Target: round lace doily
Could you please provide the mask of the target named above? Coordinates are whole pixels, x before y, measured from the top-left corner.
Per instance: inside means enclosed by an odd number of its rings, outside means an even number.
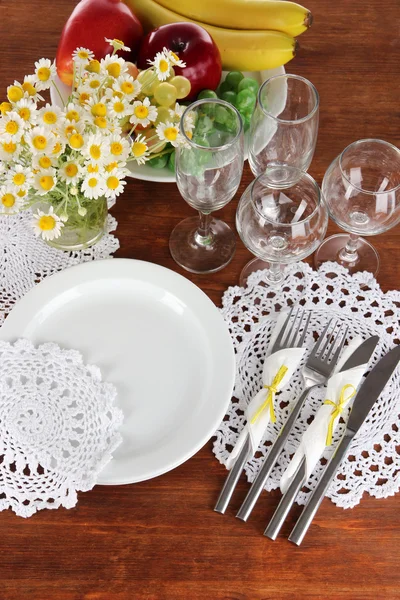
[[[27,517],[44,508],[73,507],[77,501],[77,491],[87,491],[96,484],[97,475],[112,457],[112,453],[122,440],[118,431],[123,419],[122,411],[114,406],[117,391],[112,384],[102,382],[100,371],[96,366],[85,366],[79,351],[65,350],[50,342],[35,348],[28,340],[19,340],[14,345],[0,341],[0,510],[11,508],[18,515]]]
[[[394,345],[400,343],[400,292],[394,291],[383,293],[372,274],[364,272],[353,275],[336,263],[326,263],[316,272],[303,262],[288,267],[285,281],[278,291],[273,291],[263,280],[263,271],[255,272],[249,280],[249,288],[231,287],[224,293],[222,313],[229,326],[237,356],[237,374],[233,398],[228,412],[216,433],[214,452],[219,461],[224,464],[244,424],[244,409],[260,387],[263,362],[278,311],[297,304],[313,312],[306,346],[311,349],[314,341],[331,317],[336,317],[349,325],[349,340],[359,334],[363,339],[378,333],[380,340],[371,365]],[[362,428],[358,433],[327,494],[336,505],[348,509],[359,503],[364,492],[381,499],[400,491],[400,369],[398,369],[376,403]],[[269,426],[258,451],[246,467],[247,478],[252,483],[268,451],[268,447],[273,443],[289,413],[289,403],[301,393],[301,378],[297,372],[286,389],[280,392],[280,409],[277,413],[277,422]],[[266,491],[278,488],[281,477],[304,432],[324,397],[324,387],[311,393],[281,456],[266,485]],[[344,430],[342,419],[331,446],[327,449],[297,500],[298,504],[305,504]]]
[[[15,303],[46,276],[51,275],[68,267],[87,261],[108,258],[119,248],[119,241],[111,232],[117,228],[117,221],[109,214],[107,225],[107,234],[103,236],[99,243],[85,250],[65,252],[52,248],[42,241],[37,239],[33,232],[31,223],[32,217],[29,211],[24,211],[14,216],[0,215],[0,326]]]

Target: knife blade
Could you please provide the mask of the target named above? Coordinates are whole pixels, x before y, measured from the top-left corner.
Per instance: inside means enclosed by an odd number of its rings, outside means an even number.
[[[275,540],[299,492],[307,480],[306,467],[306,462],[305,457],[303,457],[286,492],[282,497],[264,533],[265,536]],[[374,351],[379,340],[379,336],[372,336],[359,345],[337,372],[341,372],[355,368],[368,363]]]
[[[345,432],[343,437],[304,509],[290,535],[288,540],[298,545],[300,545],[324,497],[329,486],[355,435],[360,429],[374,404],[390,379],[400,360],[400,345],[387,353],[374,367],[365,380],[355,398]]]

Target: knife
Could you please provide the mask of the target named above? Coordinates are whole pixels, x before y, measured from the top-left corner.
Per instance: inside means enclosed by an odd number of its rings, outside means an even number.
[[[354,401],[344,435],[315,489],[290,535],[288,540],[295,544],[300,545],[325,495],[328,488],[354,437],[361,427],[373,405],[380,395],[398,365],[400,358],[400,345],[386,354],[375,366],[364,381]]]
[[[275,540],[293,504],[298,493],[305,483],[307,479],[306,470],[306,460],[304,456],[294,476],[290,485],[282,498],[269,523],[263,535]],[[379,336],[372,336],[359,345],[350,356],[338,372],[342,372],[368,363],[379,341]]]

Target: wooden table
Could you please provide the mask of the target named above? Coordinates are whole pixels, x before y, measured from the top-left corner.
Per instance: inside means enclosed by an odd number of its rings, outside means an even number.
[[[0,600],[247,600],[305,598],[367,600],[400,598],[399,548],[400,544],[399,496],[379,501],[366,496],[354,510],[344,512],[325,500],[302,546],[298,549],[285,539],[300,511],[297,506],[275,544],[261,534],[278,501],[279,492],[264,494],[247,526],[233,517],[249,485],[243,480],[224,518],[211,510],[227,472],[213,457],[210,441],[193,459],[166,475],[140,484],[116,487],[98,487],[80,496],[77,507],[71,510],[44,511],[25,521],[9,511],[0,513]],[[399,100],[399,6],[397,0],[341,0],[307,0],[315,18],[315,26],[299,40],[302,46],[297,58],[288,67],[289,71],[305,76],[315,84],[321,95],[320,133],[311,173],[320,183],[330,161],[350,142],[367,137],[383,138],[399,146],[400,119]],[[224,271],[210,276],[188,276],[172,261],[168,249],[168,237],[176,222],[193,213],[180,196],[175,185],[131,181],[113,211],[119,223],[117,234],[122,246],[117,256],[152,261],[185,274],[219,304],[223,290],[238,282],[239,272],[250,256],[239,240],[235,258]],[[62,26],[75,4],[74,0],[31,0],[27,2],[4,0],[0,2],[1,58],[0,62],[1,100],[7,85],[33,71],[34,60],[54,56]],[[400,242],[400,232],[399,227],[373,240],[383,259],[379,279],[384,291],[399,286],[396,250]],[[238,197],[252,178],[247,166],[237,197],[220,214],[233,226]]]

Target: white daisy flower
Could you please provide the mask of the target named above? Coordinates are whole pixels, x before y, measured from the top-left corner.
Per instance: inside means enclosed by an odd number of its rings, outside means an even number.
[[[130,75],[125,75],[118,78],[113,84],[112,89],[123,94],[123,96],[129,100],[135,99],[140,92],[142,87],[139,81],[135,79]]]
[[[26,126],[25,121],[14,111],[10,111],[4,116],[0,120],[0,134],[2,138],[2,141],[10,142],[12,141],[18,143],[21,139],[24,133]]]
[[[124,186],[126,185],[126,181],[123,179],[127,176],[125,170],[120,169],[116,169],[106,175],[105,180],[105,196],[108,198],[115,198],[119,196],[124,190]]]
[[[26,141],[30,147],[33,154],[50,154],[53,150],[56,143],[56,139],[53,133],[48,131],[45,127],[37,126],[27,133],[24,137]]]
[[[85,144],[81,151],[83,156],[85,157],[93,163],[97,163],[102,164],[108,160],[109,156],[109,145],[105,138],[101,134],[95,133],[97,134],[90,134],[87,139]]]
[[[157,108],[149,103],[151,102],[148,97],[145,97],[143,101],[134,101],[132,107],[133,113],[130,119],[130,123],[143,125],[143,127],[147,127],[151,122],[154,122],[157,118]]]
[[[47,104],[37,112],[37,121],[39,125],[43,126],[48,129],[53,130],[57,128],[60,123],[62,111],[59,107],[54,105]]]
[[[160,123],[156,128],[156,132],[160,140],[171,143],[172,146],[176,147],[184,145],[186,143],[183,136],[179,131],[179,126],[169,121],[165,123]]]
[[[123,168],[126,166],[126,162],[122,162],[115,160],[104,165],[104,170],[106,173],[110,173],[116,170],[117,169]]]
[[[86,114],[84,110],[79,106],[72,102],[69,102],[63,110],[63,116],[66,121],[73,122],[77,123],[86,118]]]
[[[45,195],[54,189],[56,185],[57,181],[55,174],[55,170],[51,168],[51,169],[44,170],[40,171],[35,175],[34,179],[33,186],[39,195]]]
[[[108,54],[105,58],[100,61],[101,71],[105,74],[116,79],[128,72],[128,67],[124,59],[116,55],[112,55]]]
[[[125,162],[129,155],[130,151],[130,145],[127,139],[117,134],[113,134],[107,138],[106,142],[110,160],[121,162]]]
[[[42,239],[50,241],[59,237],[64,226],[65,218],[56,214],[52,205],[47,213],[39,210],[33,215],[34,220],[33,225],[34,232],[37,237],[42,237]]]
[[[116,51],[121,50],[129,52],[131,49],[123,44],[125,43],[117,39],[113,39],[105,38],[105,41],[109,43],[114,49]]]
[[[123,98],[113,97],[108,103],[109,114],[112,118],[121,119],[127,115],[131,114],[131,107],[127,100]]]
[[[79,164],[75,160],[70,160],[70,161],[63,163],[58,170],[58,174],[59,178],[67,183],[76,183],[81,177],[82,170]]]
[[[171,73],[172,65],[168,52],[162,51],[164,52],[158,52],[153,60],[148,60],[147,62],[154,67],[157,77],[160,81],[164,81],[168,79]]]
[[[52,63],[49,59],[43,58],[36,62],[35,63],[35,74],[36,82],[35,86],[39,91],[49,89],[52,81],[56,75],[56,69],[55,62]]]
[[[81,151],[84,146],[85,142],[83,135],[80,133],[76,132],[71,134],[68,139],[68,145],[72,150]]]
[[[57,164],[57,158],[52,153],[51,155],[43,154],[34,155],[32,159],[32,165],[33,169],[38,170],[47,170],[53,167]]]
[[[178,55],[172,51],[167,49],[165,46],[163,49],[164,54],[168,57],[168,58],[170,62],[173,66],[177,66],[182,68],[186,67],[186,63],[180,59]]]
[[[172,120],[180,120],[183,114],[187,107],[179,104],[177,101],[173,109],[169,109],[169,112],[171,116]]]
[[[15,103],[13,108],[18,114],[25,122],[27,124],[35,125],[37,122],[37,107],[35,102],[29,98],[24,98]]]
[[[101,86],[104,80],[104,78],[102,75],[94,73],[86,73],[82,84],[79,88],[80,92],[83,92],[92,94],[96,92]]]
[[[102,175],[104,171],[103,166],[97,162],[89,161],[87,162],[86,162],[82,168],[82,172],[85,177],[86,175],[87,174],[96,173]]]
[[[69,139],[72,134],[83,134],[85,126],[83,122],[77,122],[68,120],[63,117],[60,122],[57,132],[61,139],[67,144]]]
[[[98,100],[96,96],[92,96],[87,102],[84,107],[86,113],[90,113],[94,117],[99,116],[106,117],[108,113],[107,106],[107,100],[106,95],[99,99]]]
[[[132,154],[138,165],[143,164],[148,160],[149,152],[147,143],[146,139],[144,135],[137,135],[133,143],[131,148]]]
[[[16,160],[19,156],[23,148],[22,144],[12,141],[6,141],[0,140],[0,160],[6,162],[12,161]]]
[[[81,190],[86,198],[92,199],[96,199],[104,195],[106,190],[105,180],[102,176],[96,173],[92,173],[87,175],[82,183]]]
[[[55,145],[51,153],[51,156],[55,159],[56,159],[63,153],[65,149],[65,145],[66,145],[60,137],[58,137],[57,136]]]
[[[14,104],[24,98],[25,93],[22,87],[22,86],[18,81],[14,81],[14,84],[7,87],[7,97],[10,103]]]
[[[72,53],[72,57],[75,63],[82,65],[86,65],[88,62],[94,58],[94,53],[90,50],[83,47],[79,47]]]
[[[33,176],[30,168],[24,168],[21,164],[17,164],[7,172],[5,180],[7,184],[17,191],[21,190],[27,190],[32,185],[33,181]]]
[[[37,80],[35,75],[26,75],[23,80],[22,86],[24,93],[24,97],[33,99],[36,102],[45,100],[39,93],[40,89],[37,84]]]
[[[72,97],[75,103],[79,105],[79,107],[84,107],[88,101],[89,101],[92,96],[94,92],[93,90],[89,88],[84,86],[80,86],[78,90],[73,92]]]
[[[1,187],[0,188],[0,214],[15,214],[19,212],[23,205],[23,200],[12,187],[6,185]]]

